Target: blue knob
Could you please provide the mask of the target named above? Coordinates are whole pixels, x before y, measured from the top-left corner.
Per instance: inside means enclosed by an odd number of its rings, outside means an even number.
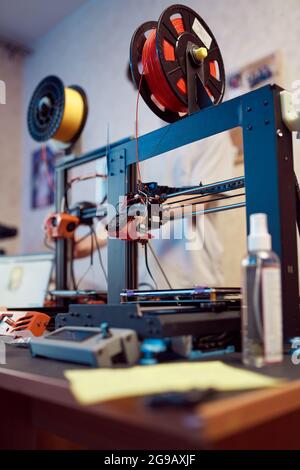
[[[102,337],[104,338],[108,338],[110,336],[109,331],[109,324],[107,322],[103,322],[102,324],[101,322],[100,329],[101,327]]]

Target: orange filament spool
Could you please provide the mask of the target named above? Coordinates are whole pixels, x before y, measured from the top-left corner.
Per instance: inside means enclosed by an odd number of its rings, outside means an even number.
[[[187,113],[187,107],[183,105],[172,91],[162,71],[156,49],[156,30],[153,30],[148,37],[145,43],[143,50],[142,57],[143,73],[154,96],[157,102],[163,107],[169,109],[174,112],[181,113]],[[174,49],[170,43],[165,39],[163,45],[165,58],[169,61],[175,61],[175,56]],[[180,34],[184,33],[184,26],[181,18],[177,18],[171,21],[179,35]],[[186,96],[186,82],[183,77],[178,80],[177,85],[182,94]]]
[[[202,18],[190,8],[182,5],[173,5],[165,10],[160,17],[158,22],[150,21],[140,26],[133,35],[130,52],[130,62],[133,79],[143,98],[151,109],[161,118],[168,122],[173,122],[186,115],[208,106],[218,104],[222,101],[225,89],[225,75],[222,57],[216,41],[212,33]]]

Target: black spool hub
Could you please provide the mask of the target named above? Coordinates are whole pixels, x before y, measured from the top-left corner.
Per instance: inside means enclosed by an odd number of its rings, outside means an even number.
[[[65,101],[64,86],[61,80],[55,76],[48,76],[40,82],[34,92],[29,105],[27,119],[29,132],[31,136],[35,141],[42,142],[49,140],[55,135],[61,123],[63,115]]]
[[[134,34],[131,44],[131,67],[134,80],[138,88],[140,80],[139,64],[141,60],[142,52],[146,39],[145,33],[153,28],[157,28],[156,43],[157,52],[163,73],[172,91],[177,98],[188,110],[189,114],[210,105],[217,105],[222,101],[225,90],[225,72],[221,53],[216,40],[210,29],[201,17],[189,7],[182,5],[173,5],[164,10],[160,17],[158,22],[149,22],[142,25]],[[141,85],[141,95],[150,108],[161,118],[168,122],[173,122],[181,118],[180,114],[167,110],[163,111],[151,100],[151,92],[144,78]],[[192,50],[204,46],[208,51],[207,57],[199,63],[193,59]],[[166,60],[164,53],[164,41],[168,42],[174,49],[175,60]],[[172,20],[177,17],[181,17],[184,27],[184,33],[179,34],[174,27]],[[178,87],[177,82],[182,78],[187,82],[187,94],[183,94]],[[211,75],[210,62],[217,62],[218,79]],[[211,97],[207,91],[209,90]]]

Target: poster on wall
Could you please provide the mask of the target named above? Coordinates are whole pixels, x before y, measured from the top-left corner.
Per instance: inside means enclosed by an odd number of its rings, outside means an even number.
[[[279,50],[254,62],[247,64],[238,70],[234,71],[227,76],[226,93],[227,99],[231,99],[268,84],[271,83],[275,83],[282,86],[283,84],[283,73],[282,54]],[[230,133],[233,144],[237,147],[238,152],[235,163],[238,164],[243,162],[243,150],[242,133],[240,129],[234,129],[230,131]]]
[[[254,62],[247,64],[239,70],[237,70],[227,76],[227,98],[230,99],[258,88],[270,83],[282,84],[283,78],[282,56],[279,50],[262,58]]]
[[[31,194],[31,209],[45,208],[54,204],[54,200],[55,180],[54,182],[56,153],[48,146],[43,146],[32,153],[32,171]]]

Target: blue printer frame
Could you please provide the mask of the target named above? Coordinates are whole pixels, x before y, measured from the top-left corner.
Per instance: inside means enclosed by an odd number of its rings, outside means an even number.
[[[281,257],[282,269],[283,319],[285,339],[300,335],[297,241],[296,234],[296,202],[293,160],[292,134],[286,127],[282,119],[280,103],[280,93],[282,89],[276,85],[269,85],[188,116],[174,123],[145,135],[139,138],[139,160],[143,161],[191,143],[240,126],[243,132],[247,226],[251,214],[259,212],[267,213],[270,232],[272,236],[274,251]],[[126,242],[116,239],[108,239],[108,304],[120,304],[120,292],[124,289],[134,289],[137,285],[137,242]],[[108,157],[108,202],[116,206],[120,196],[134,190],[136,183],[135,169],[136,157],[136,141],[131,139],[125,139],[110,146]],[[107,149],[104,147],[77,158],[62,159],[56,166],[56,210],[60,210],[62,198],[64,194],[68,170],[105,156]],[[67,289],[67,247],[65,241],[61,240],[56,243],[56,289]]]

